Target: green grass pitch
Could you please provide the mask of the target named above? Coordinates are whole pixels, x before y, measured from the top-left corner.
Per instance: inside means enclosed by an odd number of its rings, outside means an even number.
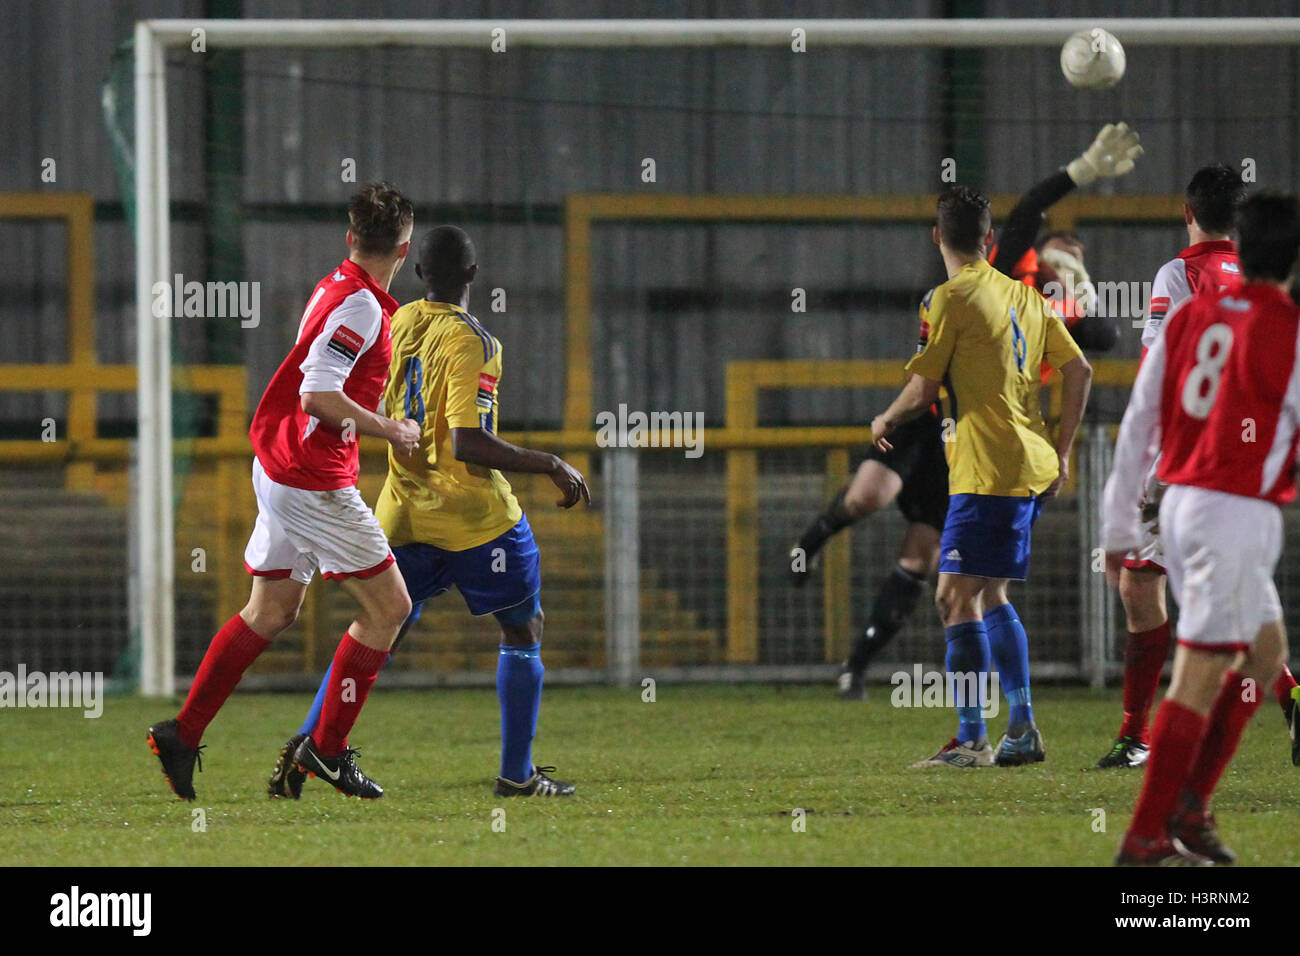
[[[1025,768],[915,771],[907,764],[931,753],[950,736],[955,717],[943,710],[892,708],[887,687],[876,687],[868,704],[838,702],[829,687],[661,686],[653,703],[642,702],[640,688],[552,688],[544,698],[535,758],[579,786],[570,801],[505,800],[492,796],[498,745],[498,704],[490,690],[375,692],[352,735],[362,766],[386,787],[385,797],[372,803],[344,799],[318,780],[308,780],[302,801],[269,800],[263,790],[278,748],[303,717],[308,695],[236,695],[207,732],[204,772],[196,775],[197,803],[182,804],[170,793],[144,740],[147,724],[173,714],[174,706],[130,698],[110,698],[99,720],[68,710],[7,710],[0,759],[0,865],[525,865],[652,864],[1107,865],[1127,822],[1141,779],[1140,772],[1088,770],[1109,743],[1119,715],[1118,693],[1042,687],[1035,694],[1036,713],[1048,747],[1047,763]],[[1245,864],[1300,865],[1300,768],[1291,767],[1284,724],[1270,697],[1245,733],[1241,749],[1220,788],[1216,806],[1222,832]],[[197,828],[196,810],[202,809],[207,829]]]

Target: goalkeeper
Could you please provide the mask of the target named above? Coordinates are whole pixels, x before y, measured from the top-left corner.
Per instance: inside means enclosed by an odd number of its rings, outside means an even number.
[[[791,577],[796,587],[804,585],[819,552],[834,534],[896,501],[908,523],[896,563],[879,588],[866,627],[857,637],[837,681],[841,698],[865,699],[865,676],[870,661],[898,632],[920,599],[924,582],[937,571],[940,538],[947,509],[948,474],[942,435],[944,417],[937,406],[890,435],[891,452],[870,448],[850,482],[808,526],[790,552]],[[1106,125],[1084,153],[1025,193],[1011,212],[998,245],[991,251],[990,262],[1000,271],[1035,287],[1053,302],[1080,348],[1098,353],[1111,349],[1119,336],[1114,319],[1090,314],[1097,298],[1085,267],[1083,243],[1071,233],[1050,233],[1037,240],[1047,209],[1073,189],[1129,173],[1142,152],[1137,133],[1121,123]],[[922,343],[928,330],[921,325]]]

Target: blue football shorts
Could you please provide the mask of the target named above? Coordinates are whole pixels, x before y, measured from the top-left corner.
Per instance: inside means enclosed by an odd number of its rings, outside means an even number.
[[[493,614],[506,626],[520,626],[540,612],[540,555],[526,517],[522,515],[520,521],[508,531],[486,543],[470,549],[453,551],[422,543],[411,543],[392,548],[395,561],[404,579],[413,604],[412,621],[418,619],[422,602],[455,587],[459,590],[471,613],[477,616]]]
[[[1042,509],[1043,499],[1037,496],[1017,497],[970,494],[951,495],[941,539],[939,572],[1023,580],[1028,576],[1031,531]]]

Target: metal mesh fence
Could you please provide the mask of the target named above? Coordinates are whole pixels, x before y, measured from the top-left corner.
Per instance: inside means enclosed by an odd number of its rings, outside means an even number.
[[[915,303],[943,274],[924,223],[897,211],[938,188],[942,161],[955,158],[960,180],[1012,197],[1081,151],[1101,124],[1123,115],[1140,130],[1149,150],[1132,176],[1089,193],[1147,208],[1178,193],[1199,161],[1250,157],[1268,186],[1294,181],[1296,92],[1274,78],[1297,75],[1295,48],[1259,48],[1243,70],[1240,49],[1146,50],[1116,90],[1075,98],[1057,77],[1056,50],[829,49],[800,59],[784,49],[590,51],[284,50],[167,54],[173,266],[186,280],[256,282],[263,315],[254,328],[224,315],[173,321],[177,438],[241,442],[253,404],[290,343],[310,286],[343,256],[341,208],[356,181],[385,175],[416,198],[420,229],[442,219],[463,223],[479,243],[482,269],[473,304],[505,346],[504,431],[591,429],[565,420],[569,383],[586,375],[591,412],[618,407],[704,410],[708,428],[729,428],[725,383],[731,362],[864,359],[901,363],[915,342]],[[636,569],[637,667],[813,677],[829,674],[868,615],[876,587],[893,564],[905,523],[893,506],[844,533],[838,577],[828,591],[820,571],[800,590],[788,584],[788,547],[854,467],[860,447],[769,443],[760,449],[636,452],[634,535],[618,535],[621,501],[607,485],[608,457],[571,437],[555,448],[587,457],[599,509],[558,515],[546,480],[515,480],[542,549],[549,664],[554,671],[599,678],[609,666],[617,567]],[[62,432],[57,454],[14,446],[0,479],[7,578],[0,586],[0,660],[130,670],[127,486],[134,397],[103,366],[127,366],[133,353],[132,262],[124,224],[136,197],[104,185],[97,197],[94,356],[75,357],[57,324],[65,283],[55,226],[4,223],[16,252],[0,319],[15,350],[3,360],[61,367],[98,390],[88,434]],[[184,444],[176,456],[176,676],[189,679],[214,629],[243,603],[249,583],[239,560],[255,514],[245,454]],[[1046,509],[1036,533],[1031,581],[1011,592],[1029,631],[1033,661],[1061,677],[1085,675],[1088,553],[1078,495],[1072,491]],[[393,680],[490,680],[495,633],[452,593],[430,603],[391,667]],[[1175,201],[1168,216],[1078,216],[1094,279],[1144,282],[1184,241]],[[312,683],[349,620],[348,600],[337,588],[316,582],[297,625],[256,666],[262,683]],[[890,387],[764,390],[751,410],[755,425],[789,430],[863,425]],[[5,439],[30,441],[34,416],[69,417],[68,386],[16,387],[6,374],[0,414]],[[110,150],[129,184],[133,82],[128,48],[106,82]],[[943,639],[927,591],[920,608],[877,665],[940,661]],[[645,213],[644,204],[681,198],[768,197],[767,212],[712,217]],[[589,254],[576,268],[570,256],[575,199],[627,199],[589,221]],[[828,222],[818,198],[895,199],[894,212]],[[754,456],[753,511],[737,517],[729,460],[738,453]],[[1094,394],[1097,421],[1117,422],[1127,390],[1113,387]],[[1102,658],[1118,665],[1123,627],[1112,601]],[[585,302],[589,350],[570,351],[574,302]],[[368,450],[361,488],[372,502],[385,466]],[[1140,352],[1131,316],[1121,316],[1120,359]],[[1300,597],[1300,573],[1284,560],[1279,576],[1284,598]],[[422,293],[408,265],[393,290],[404,302]]]

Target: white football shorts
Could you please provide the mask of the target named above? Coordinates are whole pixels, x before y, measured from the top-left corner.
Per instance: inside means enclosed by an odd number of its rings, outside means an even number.
[[[1178,644],[1205,650],[1233,652],[1249,649],[1262,625],[1282,620],[1282,608],[1272,577],[1281,552],[1283,535],[1281,510],[1271,502],[1197,487],[1172,485],[1165,492],[1159,513],[1167,570],[1180,613],[1177,628]]]
[[[311,491],[282,485],[267,477],[259,461],[254,457],[252,479],[258,506],[258,518],[245,550],[244,565],[250,574],[275,579],[288,578],[307,585],[318,567],[325,578],[371,577],[385,570],[394,561],[386,536],[356,486],[330,491]]]

